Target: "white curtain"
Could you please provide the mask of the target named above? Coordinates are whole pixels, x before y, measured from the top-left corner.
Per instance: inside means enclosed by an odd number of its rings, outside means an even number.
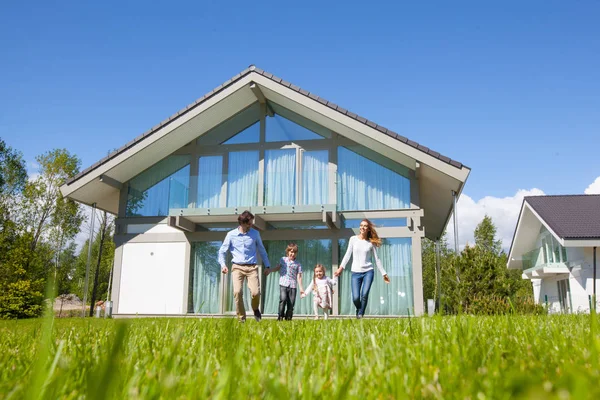
[[[374,278],[370,293],[366,311],[366,315],[414,315],[414,305],[413,298],[411,238],[389,238],[383,240],[382,246],[377,249],[377,253],[391,281],[387,285],[376,267],[374,269]],[[352,300],[350,263],[341,276],[340,284],[340,315],[356,315],[356,309]],[[340,260],[346,252],[348,240],[340,240]]]
[[[281,150],[269,150],[265,151],[265,206],[296,205],[296,149],[283,149]]]
[[[188,311],[195,313],[211,314],[220,313],[219,300],[221,296],[220,292],[221,272],[217,257],[218,250],[221,244],[220,242],[198,242],[192,244],[192,272],[190,289],[191,297],[191,303]]]
[[[197,201],[196,207],[201,208],[212,208],[221,206],[221,190],[223,178],[222,174],[223,160],[223,156],[204,156],[199,158],[198,188]]]
[[[303,205],[328,204],[328,150],[321,150],[319,151],[307,151],[303,152],[302,174],[302,185]]]
[[[258,193],[258,169],[259,155],[258,151],[243,151],[239,152],[233,152],[229,153],[227,203],[227,207],[236,207],[253,206],[257,205]]]
[[[129,187],[126,216],[167,216],[170,208],[188,208],[189,177],[190,171],[189,164],[190,156],[170,156],[133,178],[129,183]]]
[[[409,179],[343,147],[339,147],[338,154],[338,210],[368,210],[401,209],[410,207],[410,183]]]

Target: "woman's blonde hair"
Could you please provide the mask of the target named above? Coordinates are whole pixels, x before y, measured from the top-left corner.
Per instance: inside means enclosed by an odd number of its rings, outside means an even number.
[[[296,255],[298,252],[298,247],[296,243],[289,243],[285,251],[286,256],[289,256],[289,252],[292,250],[295,250]]]
[[[382,241],[379,237],[376,231],[372,222],[368,219],[364,219],[360,222],[366,222],[367,224],[367,235],[366,239],[371,242],[372,245],[376,247],[380,247],[382,243]]]

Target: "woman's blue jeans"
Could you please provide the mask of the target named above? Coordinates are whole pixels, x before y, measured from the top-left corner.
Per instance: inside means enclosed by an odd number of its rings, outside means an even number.
[[[362,317],[365,313],[367,305],[369,293],[370,291],[374,276],[374,269],[366,272],[360,273],[353,272],[351,279],[352,294],[353,302],[357,310],[357,317]]]

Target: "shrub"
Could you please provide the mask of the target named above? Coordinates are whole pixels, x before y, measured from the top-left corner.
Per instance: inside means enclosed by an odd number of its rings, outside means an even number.
[[[43,280],[32,281],[30,280],[19,280],[15,282],[5,284],[0,290],[0,318],[5,319],[31,318],[40,316],[43,310],[42,304],[44,297],[42,291],[44,284]]]

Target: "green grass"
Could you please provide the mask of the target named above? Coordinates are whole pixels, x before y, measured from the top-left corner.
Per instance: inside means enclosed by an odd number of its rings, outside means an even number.
[[[368,399],[430,398],[435,399],[600,398],[599,337],[589,315],[568,316],[444,317],[413,319],[347,320],[277,322],[273,320],[240,324],[233,319],[138,319],[126,321],[83,319],[0,321],[0,398],[166,398],[207,398],[338,399],[345,398]]]

